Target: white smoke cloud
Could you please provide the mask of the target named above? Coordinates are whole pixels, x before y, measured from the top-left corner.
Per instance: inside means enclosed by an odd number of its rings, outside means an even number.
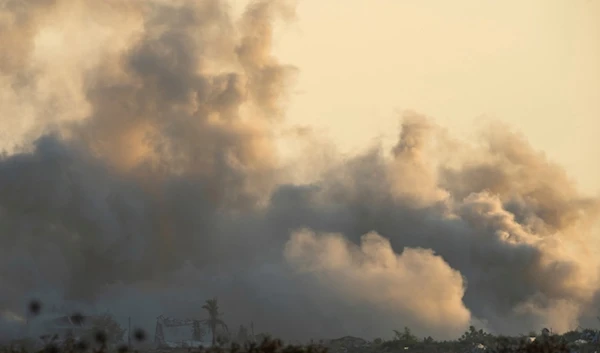
[[[394,252],[388,240],[373,232],[361,236],[361,247],[347,241],[341,234],[326,234],[319,237],[309,230],[302,230],[294,233],[285,248],[286,259],[298,270],[315,274],[324,288],[320,290],[333,290],[340,299],[349,301],[349,305],[374,307],[380,314],[396,315],[422,329],[426,328],[437,336],[453,332],[456,338],[470,322],[470,313],[462,301],[464,293],[464,284],[460,273],[449,266],[441,257],[436,256],[431,249],[407,248],[399,255]]]

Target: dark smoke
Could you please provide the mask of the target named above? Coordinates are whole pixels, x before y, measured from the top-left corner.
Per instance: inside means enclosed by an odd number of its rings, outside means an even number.
[[[6,150],[0,161],[0,323],[19,322],[30,297],[89,310],[109,310],[121,317],[130,316],[149,331],[158,315],[203,317],[202,302],[217,295],[229,326],[254,322],[258,330],[294,340],[351,334],[366,337],[387,336],[395,329],[410,325],[417,333],[442,338],[455,337],[471,323],[505,334],[551,326],[557,332],[594,318],[598,302],[598,261],[595,256],[599,200],[581,195],[565,171],[528,145],[525,139],[500,125],[484,131],[480,142],[472,145],[451,140],[433,121],[416,113],[405,113],[397,145],[389,153],[376,148],[344,160],[322,144],[313,144],[296,165],[279,159],[276,147],[277,132],[284,118],[286,93],[297,69],[280,63],[270,54],[274,20],[293,18],[293,7],[280,1],[252,1],[240,19],[231,17],[227,4],[219,0],[200,1],[5,1],[0,9],[0,114]],[[312,169],[311,182],[291,183],[289,175]],[[317,154],[327,156],[327,164],[316,160]]]

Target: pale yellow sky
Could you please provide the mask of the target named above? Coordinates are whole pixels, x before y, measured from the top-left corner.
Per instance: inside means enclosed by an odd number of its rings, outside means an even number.
[[[388,143],[397,137],[398,110],[411,109],[427,114],[460,137],[468,135],[476,118],[486,116],[506,122],[525,134],[536,148],[546,151],[549,157],[564,165],[586,191],[600,192],[600,22],[600,0],[418,0],[299,0],[297,23],[278,29],[276,55],[283,61],[297,65],[301,71],[288,114],[290,124],[307,124],[327,132],[329,137],[345,151],[356,151],[373,141],[376,136],[384,136]]]

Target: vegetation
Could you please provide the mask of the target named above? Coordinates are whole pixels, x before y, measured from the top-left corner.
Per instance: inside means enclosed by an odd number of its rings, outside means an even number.
[[[124,337],[126,330],[119,325],[114,319],[114,318],[107,313],[92,319],[91,327],[89,331],[85,333],[85,336],[89,342],[99,334],[105,335],[105,339],[106,343],[110,345],[122,343],[124,342]]]
[[[329,353],[497,353],[590,353],[600,351],[600,346],[597,341],[598,331],[587,329],[578,329],[559,335],[551,333],[544,329],[539,335],[532,331],[527,335],[517,337],[497,336],[472,326],[456,340],[446,341],[437,341],[430,336],[420,339],[407,326],[402,330],[393,330],[393,337],[389,340],[378,338],[370,342],[358,338],[348,337],[331,341],[332,345],[324,342],[318,345],[284,345],[281,341],[265,337],[260,344],[254,343],[245,327],[241,326],[235,343],[226,344],[218,339],[217,328],[222,327],[228,332],[227,325],[222,321],[217,298],[206,301],[202,308],[208,312],[208,319],[204,321],[213,334],[213,346],[208,349],[188,349],[188,353],[326,353],[329,349]],[[31,341],[24,340],[16,341],[11,345],[0,347],[0,353],[25,353],[29,352],[48,353],[105,353],[116,352],[121,353],[136,352],[126,345],[115,346],[110,342],[123,342],[124,331],[108,314],[95,318],[91,327],[96,331],[76,339],[72,337],[45,336],[41,337],[41,348],[35,349]],[[136,329],[132,338],[138,343],[146,340],[146,333]],[[41,306],[33,303],[30,307],[30,313],[35,316],[39,313]],[[83,320],[81,315],[73,315],[72,320]]]
[[[201,308],[205,309],[208,313],[209,318],[205,321],[209,328],[211,332],[212,336],[212,344],[214,347],[217,342],[218,338],[217,328],[220,326],[224,328],[228,333],[228,327],[221,318],[222,313],[219,312],[219,308],[217,299],[215,297],[214,299],[210,299],[206,301],[206,303]],[[223,339],[220,340],[223,341]]]
[[[404,327],[403,331],[393,330],[394,334],[393,340],[382,343],[382,348],[392,351],[399,350],[404,350],[404,347],[412,348],[420,344],[418,337],[412,334],[410,328]]]

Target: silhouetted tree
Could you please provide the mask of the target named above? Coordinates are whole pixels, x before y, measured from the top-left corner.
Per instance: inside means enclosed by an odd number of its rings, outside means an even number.
[[[217,327],[220,326],[224,328],[228,333],[228,328],[226,324],[221,320],[220,316],[224,314],[219,312],[219,308],[217,299],[215,297],[214,299],[210,299],[206,301],[206,303],[201,307],[206,310],[208,313],[209,318],[205,322],[209,328],[211,332],[212,336],[212,345],[214,346],[217,341]]]
[[[459,338],[459,342],[475,344],[487,344],[491,342],[494,338],[492,335],[486,332],[481,329],[477,330],[472,324],[467,331]]]
[[[394,339],[398,341],[401,341],[403,344],[408,345],[414,344],[418,342],[418,340],[417,336],[413,335],[409,327],[404,327],[403,333],[396,330],[394,330],[395,335]]]

